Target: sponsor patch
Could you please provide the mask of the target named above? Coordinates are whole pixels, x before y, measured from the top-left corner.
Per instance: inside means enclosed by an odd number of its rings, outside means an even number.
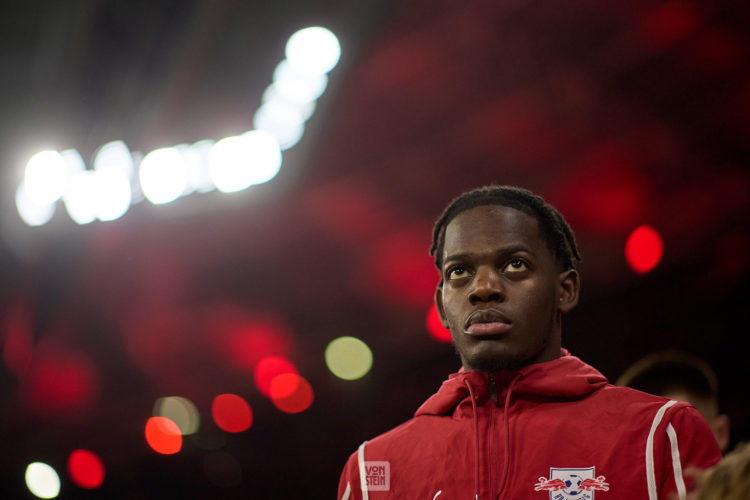
[[[364,464],[366,480],[367,491],[390,491],[390,463],[387,461],[365,461]]]
[[[550,468],[549,480],[543,476],[538,477],[538,481],[534,486],[535,491],[548,491],[550,500],[594,500],[594,495],[596,490],[605,491],[609,491],[609,486],[604,475],[595,477],[595,466],[585,468]]]

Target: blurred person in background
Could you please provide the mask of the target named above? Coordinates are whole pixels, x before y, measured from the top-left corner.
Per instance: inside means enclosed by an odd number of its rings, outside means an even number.
[[[729,417],[719,411],[718,379],[714,371],[707,362],[692,354],[673,350],[651,353],[628,367],[618,379],[616,385],[629,387],[648,393],[662,396],[670,399],[692,403],[708,422],[722,452],[727,450],[730,440],[730,426]]]
[[[431,251],[440,275],[434,299],[443,325],[450,330],[462,366],[417,411],[413,419],[363,444],[349,458],[339,480],[338,500],[393,498],[434,500],[515,498],[592,499],[597,491],[603,499],[665,499],[674,494],[683,500],[694,484],[681,473],[688,468],[705,469],[721,460],[721,453],[706,421],[691,404],[611,385],[601,373],[561,347],[562,317],[576,307],[581,283],[574,263],[581,260],[572,230],[556,209],[528,190],[506,186],[488,186],[465,193],[451,202],[435,224]]]
[[[716,466],[708,470],[702,478],[700,492],[697,496],[697,500],[750,500],[750,443],[741,443]]]

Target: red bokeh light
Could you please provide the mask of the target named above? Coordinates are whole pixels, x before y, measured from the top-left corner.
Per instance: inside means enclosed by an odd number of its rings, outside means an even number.
[[[440,342],[447,343],[451,343],[452,341],[451,331],[443,326],[438,313],[436,305],[433,303],[429,309],[426,318],[426,327],[428,332],[432,338]]]
[[[125,319],[125,327],[127,334],[123,336],[129,357],[133,363],[145,373],[151,376],[160,377],[166,373],[179,371],[179,367],[183,366],[193,344],[195,334],[193,316],[194,312],[175,304],[139,308],[137,313]]]
[[[68,352],[58,347],[42,346],[36,350],[27,377],[22,380],[22,391],[30,409],[40,414],[46,414],[52,412],[67,414],[78,412],[91,404],[98,393],[98,375],[94,364],[89,358],[80,353]]]
[[[32,335],[31,315],[26,304],[20,302],[10,308],[6,315],[5,322],[6,336],[3,345],[3,358],[7,368],[10,372],[19,377],[24,375],[31,363],[33,347]]]
[[[245,431],[251,427],[253,420],[253,414],[250,405],[240,396],[233,394],[222,394],[215,397],[212,404],[211,411],[214,420],[218,427],[228,432],[236,433]]]
[[[314,397],[312,388],[308,381],[299,375],[294,373],[289,373],[276,376],[271,382],[270,396],[274,405],[283,412],[288,413],[299,413],[309,408],[313,401]]]
[[[320,227],[342,241],[353,244],[364,244],[370,241],[372,235],[380,232],[387,226],[389,217],[386,212],[387,208],[380,200],[361,185],[354,183],[342,181],[324,185],[312,190],[305,201],[303,214],[309,217],[316,226]]]
[[[260,360],[256,366],[254,373],[254,379],[256,386],[261,393],[267,397],[270,397],[271,381],[279,375],[290,373],[296,374],[298,371],[292,362],[285,358],[280,356],[269,356]]]
[[[628,238],[625,245],[625,256],[628,264],[636,273],[641,274],[649,272],[658,264],[663,254],[663,242],[661,237],[655,229],[647,225],[641,225],[632,232]]]
[[[77,449],[72,452],[68,459],[67,466],[69,475],[74,483],[78,486],[85,489],[93,489],[98,488],[102,485],[105,475],[105,468],[101,459],[94,453],[90,451],[82,449]]]
[[[550,201],[565,217],[568,222],[578,231],[589,229],[614,235],[634,226],[645,216],[650,203],[650,187],[648,179],[641,173],[636,148],[630,143],[618,141],[610,141],[590,148],[572,162],[570,170],[557,186],[556,192],[551,192]]]
[[[667,48],[685,38],[698,27],[699,19],[698,14],[693,6],[688,2],[672,1],[660,5],[643,16],[638,27],[644,38],[651,46],[658,50]]]
[[[182,444],[182,435],[177,425],[171,420],[165,417],[152,417],[147,420],[145,431],[145,435],[148,445],[155,451],[161,454],[174,454],[180,451]]]
[[[285,325],[278,319],[269,317],[259,318],[237,317],[231,314],[224,314],[217,326],[223,337],[222,344],[225,355],[234,366],[246,372],[252,372],[260,360],[267,356],[288,356],[291,344],[291,337]]]
[[[432,298],[438,279],[432,258],[427,254],[427,244],[430,240],[430,233],[429,229],[419,227],[404,230],[385,237],[373,248],[371,269],[372,275],[371,280],[380,285],[380,293],[409,305],[424,307]]]

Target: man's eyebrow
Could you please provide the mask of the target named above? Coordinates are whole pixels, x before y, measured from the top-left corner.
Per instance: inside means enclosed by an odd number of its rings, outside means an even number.
[[[494,254],[499,257],[504,257],[519,252],[524,252],[532,255],[532,256],[536,255],[527,247],[519,244],[500,249]],[[476,253],[467,252],[465,253],[459,253],[450,255],[445,258],[443,262],[444,264],[449,262],[456,261],[468,260],[476,256]]]

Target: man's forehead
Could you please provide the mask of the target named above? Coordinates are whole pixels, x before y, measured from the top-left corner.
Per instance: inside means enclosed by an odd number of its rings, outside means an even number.
[[[537,219],[520,210],[502,205],[480,205],[466,210],[456,215],[447,225],[445,231],[445,242],[447,246],[452,239],[454,243],[463,238],[470,237],[484,237],[488,239],[514,237],[539,238],[539,225]]]

